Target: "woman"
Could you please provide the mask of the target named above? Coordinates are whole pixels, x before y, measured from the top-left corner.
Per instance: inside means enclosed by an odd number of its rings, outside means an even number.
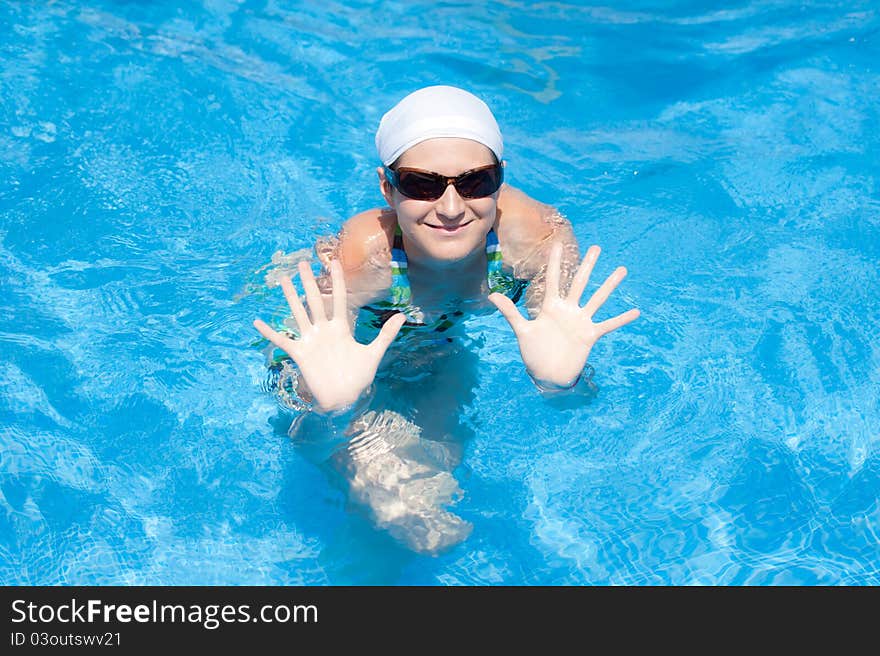
[[[348,219],[332,247],[316,247],[326,272],[317,282],[306,262],[299,265],[308,313],[288,277],[280,281],[298,329],[285,335],[256,319],[257,330],[296,363],[294,390],[311,400],[311,411],[300,415],[289,431],[316,462],[329,463],[345,480],[351,499],[366,507],[374,523],[417,552],[435,553],[467,538],[472,526],[444,508],[462,494],[452,471],[458,466],[469,429],[460,420],[471,403],[478,365],[474,354],[449,335],[464,337],[458,318],[489,301],[500,310],[514,330],[525,366],[540,390],[567,390],[576,386],[595,340],[639,316],[636,309],[596,324],[591,318],[627,273],[617,268],[582,309],[578,303],[600,251],[594,245],[580,264],[577,244],[568,221],[552,208],[503,183],[502,137],[490,109],[475,96],[455,87],[433,86],[411,93],[383,117],[375,141],[383,165],[377,169],[380,189],[389,207],[369,210]],[[429,356],[416,362],[409,350],[389,367],[378,409],[365,410],[381,359],[402,330]],[[356,341],[354,331],[367,327],[379,332],[368,344]],[[531,320],[524,318],[514,305],[523,292]],[[436,384],[411,384],[413,373]]]
[[[579,302],[601,249],[593,245],[574,272],[580,254],[569,223],[554,209],[503,183],[502,138],[494,117],[486,104],[466,91],[448,86],[431,86],[408,95],[383,117],[375,141],[384,166],[377,169],[380,189],[390,208],[368,210],[349,219],[342,229],[335,255],[328,263],[330,287],[323,296],[306,262],[298,266],[309,310],[308,315],[290,280],[282,280],[283,291],[299,328],[298,340],[276,331],[260,320],[253,321],[258,331],[295,361],[316,413],[334,413],[351,406],[371,386],[381,359],[403,325],[437,330],[447,320],[449,304],[487,296],[514,330],[525,367],[542,390],[566,390],[577,384],[595,340],[639,317],[636,309],[595,324],[591,318],[626,275],[625,267],[617,268],[582,308]],[[381,322],[381,331],[370,344],[360,344],[353,337],[352,308],[368,320]],[[525,303],[533,320],[524,319],[504,289],[520,289],[509,283],[511,273],[514,280],[533,283]]]

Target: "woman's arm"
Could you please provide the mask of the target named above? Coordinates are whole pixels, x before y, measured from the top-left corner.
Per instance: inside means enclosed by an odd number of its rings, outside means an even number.
[[[395,315],[382,328],[378,336],[368,345],[358,343],[353,337],[357,310],[381,292],[384,282],[382,272],[388,271],[388,265],[382,266],[382,235],[370,237],[369,231],[376,233],[377,221],[358,215],[345,224],[338,237],[318,240],[315,249],[324,267],[320,280],[316,280],[308,263],[301,261],[297,267],[305,292],[305,305],[288,277],[282,277],[280,283],[291,310],[292,319],[296,326],[295,340],[286,333],[279,333],[260,320],[253,322],[258,331],[278,348],[286,352],[297,365],[297,390],[301,390],[307,403],[322,413],[335,412],[353,404],[372,384],[379,362],[405,320],[404,314]]]
[[[330,271],[330,262],[337,259],[342,266],[347,290],[347,303],[349,323],[353,331],[359,309],[373,301],[384,296],[391,284],[390,262],[391,254],[389,230],[393,230],[393,224],[387,214],[387,210],[372,209],[354,216],[345,222],[336,236],[319,239],[315,245],[315,252],[323,268],[318,277],[318,286],[327,309],[332,303]]]
[[[511,300],[499,292],[490,294],[489,299],[507,319],[516,334],[524,364],[539,388],[548,391],[573,388],[577,384],[594,343],[602,336],[636,319],[640,313],[636,308],[600,323],[593,322],[593,316],[626,275],[625,267],[618,267],[582,307],[580,301],[599,254],[599,246],[592,246],[579,264],[579,253],[570,223],[552,208],[531,199],[520,191],[510,189],[503,205],[500,199],[499,238],[504,259],[510,258],[516,276],[532,280],[534,289],[526,301],[531,320],[525,319]],[[507,253],[501,235],[502,226],[506,227]]]
[[[562,243],[562,256],[560,268],[560,286],[563,292],[567,292],[581,259],[578,245],[570,222],[554,207],[536,200],[516,188],[505,185],[499,197],[499,216],[496,228],[505,266],[511,267],[516,278],[531,281],[525,296],[525,305],[530,317],[536,316],[543,302],[550,249],[554,242]]]

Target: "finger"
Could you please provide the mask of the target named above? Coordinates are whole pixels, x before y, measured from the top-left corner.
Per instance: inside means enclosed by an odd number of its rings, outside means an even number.
[[[601,251],[600,246],[594,245],[589,248],[576,273],[572,281],[567,298],[575,303],[579,305],[581,297],[589,281],[593,269]]]
[[[584,309],[588,316],[592,317],[604,303],[612,292],[619,284],[627,274],[626,267],[618,267],[606,280],[593,295],[585,306]]]
[[[376,350],[380,358],[395,339],[406,320],[406,316],[402,313],[397,313],[387,320],[383,325],[379,333],[370,344],[370,347]]]
[[[286,352],[294,358],[293,352],[297,349],[295,341],[273,329],[260,319],[253,320],[253,325],[260,333],[263,337],[267,339],[273,344]]]
[[[347,314],[347,293],[344,275],[341,264],[338,260],[331,260],[330,267],[331,279],[333,287],[332,291],[333,299],[333,318],[346,320]]]
[[[298,268],[305,292],[312,323],[326,320],[326,316],[323,302],[313,274],[311,268],[308,263],[301,261],[298,266]]]
[[[301,333],[312,326],[309,319],[291,279],[283,276],[280,283],[282,290]]]
[[[518,309],[511,299],[504,295],[496,292],[489,295],[488,298],[502,314],[517,334],[528,325],[528,320],[521,315]]]
[[[548,298],[557,298],[559,293],[560,266],[562,250],[562,244],[557,241],[553,243],[550,252],[545,281],[545,288],[544,299],[546,304]]]
[[[601,322],[595,325],[600,332],[602,336],[630,323],[640,316],[640,311],[637,309],[632,309],[628,311],[610,319]]]

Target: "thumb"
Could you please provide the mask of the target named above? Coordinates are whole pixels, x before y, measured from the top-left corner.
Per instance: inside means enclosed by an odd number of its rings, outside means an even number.
[[[370,343],[370,347],[378,350],[380,357],[395,339],[406,320],[406,316],[402,313],[397,313],[385,322],[376,338]]]
[[[529,321],[523,317],[512,300],[503,294],[495,292],[489,295],[488,299],[498,309],[508,322],[517,334]]]

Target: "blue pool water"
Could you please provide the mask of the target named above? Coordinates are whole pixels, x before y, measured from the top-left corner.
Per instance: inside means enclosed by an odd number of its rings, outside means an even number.
[[[880,584],[880,272],[880,6],[874,1],[703,2],[547,3],[308,3],[219,0],[167,3],[57,1],[0,3],[0,583],[17,584]],[[623,263],[631,274],[602,310],[605,317],[637,305],[643,318],[599,342],[593,351],[595,395],[563,399],[541,398],[524,372],[512,333],[498,313],[464,324],[474,341],[465,367],[411,380],[412,393],[396,400],[455,410],[415,417],[426,426],[446,425],[461,449],[453,479],[464,493],[453,512],[473,527],[468,539],[436,555],[415,554],[373,523],[342,483],[286,436],[290,421],[260,386],[265,370],[250,321],[283,308],[281,292],[260,284],[274,253],[306,250],[356,212],[380,205],[373,134],[381,114],[415,87],[440,83],[464,86],[489,102],[505,134],[508,181],[569,217],[581,246],[602,245],[596,281]]]

